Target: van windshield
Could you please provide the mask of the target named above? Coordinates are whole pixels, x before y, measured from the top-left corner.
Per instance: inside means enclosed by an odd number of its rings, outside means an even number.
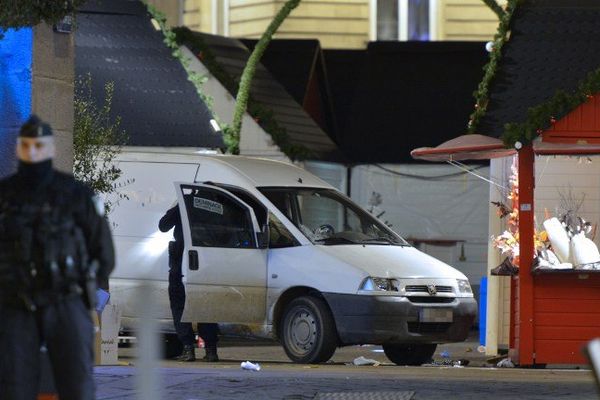
[[[336,191],[329,189],[280,188],[264,187],[259,189],[310,241],[316,244],[332,245],[345,244],[370,244],[408,246],[406,241],[369,213]]]

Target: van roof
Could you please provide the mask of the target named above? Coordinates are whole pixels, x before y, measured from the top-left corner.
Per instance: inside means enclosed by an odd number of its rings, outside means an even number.
[[[309,172],[290,163],[271,159],[233,155],[203,154],[195,154],[186,150],[179,153],[144,152],[124,150],[118,157],[119,162],[140,162],[168,164],[199,164],[197,181],[211,181],[239,186],[270,187],[307,187],[332,188],[332,186]],[[182,177],[175,180],[191,181],[195,178],[191,177]]]
[[[331,188],[329,184],[307,171],[287,162],[261,158],[227,155],[202,156],[202,157],[215,163],[222,163],[228,166],[251,181],[255,187],[274,186],[322,187]]]

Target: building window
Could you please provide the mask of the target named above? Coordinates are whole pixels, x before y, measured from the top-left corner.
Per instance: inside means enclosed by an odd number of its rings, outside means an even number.
[[[431,22],[433,10],[432,0],[375,0],[376,4],[376,40],[401,40],[426,41],[431,40]]]

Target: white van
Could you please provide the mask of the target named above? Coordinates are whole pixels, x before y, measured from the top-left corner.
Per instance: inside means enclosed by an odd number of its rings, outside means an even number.
[[[359,344],[381,344],[388,358],[398,365],[418,365],[430,360],[438,343],[464,341],[476,315],[477,307],[468,280],[461,272],[417,250],[389,228],[330,185],[304,170],[288,163],[240,156],[143,153],[126,152],[119,158],[119,166],[133,183],[123,188],[130,200],[122,200],[111,216],[117,253],[117,265],[110,282],[113,303],[119,304],[123,312],[122,330],[134,329],[136,317],[132,308],[134,288],[144,279],[157,281],[162,323],[165,331],[173,331],[167,292],[167,246],[171,236],[160,233],[157,226],[159,219],[177,198],[182,215],[185,243],[183,270],[186,293],[184,320],[195,322],[218,322],[222,330],[242,332],[280,340],[289,358],[297,363],[315,363],[327,361],[339,346]]]

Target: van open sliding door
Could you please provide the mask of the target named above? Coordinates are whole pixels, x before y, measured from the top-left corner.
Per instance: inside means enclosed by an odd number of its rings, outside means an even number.
[[[212,185],[198,184],[175,183],[182,220],[185,245],[182,268],[186,293],[186,301],[182,320],[188,322],[247,323],[264,323],[266,318],[267,250],[261,243],[260,229],[253,209],[246,203],[228,191]]]

